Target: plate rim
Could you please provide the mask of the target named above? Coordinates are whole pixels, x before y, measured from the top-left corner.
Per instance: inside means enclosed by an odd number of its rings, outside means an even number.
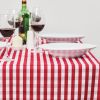
[[[63,35],[62,37],[57,37],[57,34],[56,37],[55,36],[53,37],[53,36],[48,36],[46,35],[45,37],[44,34],[46,34],[46,33],[43,34],[43,33],[42,34],[38,34],[39,37],[41,37],[41,38],[47,38],[48,39],[48,38],[58,38],[59,40],[60,38],[80,38],[81,39],[81,38],[85,38],[85,36],[81,34],[75,34],[75,36],[71,37],[71,36],[68,37],[67,36],[64,37]],[[74,34],[71,33],[73,36]],[[71,35],[67,33],[66,34]],[[57,33],[60,34],[60,33]],[[48,33],[47,34],[48,34]],[[50,33],[49,33],[50,34]],[[53,33],[52,34],[53,34]],[[65,34],[65,33],[64,34]]]
[[[92,44],[84,43],[50,43],[46,44],[43,44],[39,45],[40,50],[41,49],[44,49],[48,51],[48,50],[61,51],[71,51],[76,50],[74,51],[83,50],[90,50],[96,48],[97,46]],[[91,47],[84,48],[80,48],[70,49],[61,49],[63,50],[59,49],[52,49],[48,48],[50,49],[41,47],[43,45],[49,45],[50,44],[76,44],[87,45],[91,45]]]

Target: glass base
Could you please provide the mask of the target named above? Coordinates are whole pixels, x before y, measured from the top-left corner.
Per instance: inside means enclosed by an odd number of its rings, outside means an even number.
[[[43,50],[38,47],[37,47],[33,50],[37,53],[43,53]]]
[[[8,61],[6,62],[13,61],[15,60],[9,57],[4,57],[4,58],[0,60],[1,62],[4,61]]]

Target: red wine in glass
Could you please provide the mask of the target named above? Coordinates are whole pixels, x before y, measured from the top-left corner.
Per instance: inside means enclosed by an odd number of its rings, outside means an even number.
[[[20,27],[21,23],[20,21],[16,21],[15,24],[15,28],[16,28]]]
[[[15,21],[15,28],[16,28],[20,27],[21,23],[21,21]],[[12,21],[8,21],[9,25],[14,26],[14,22]]]
[[[31,27],[35,32],[39,32],[42,31],[45,25],[43,24],[32,24]]]
[[[12,34],[13,36],[13,34],[15,30],[14,28],[0,28],[0,33],[1,33],[3,37],[10,37]]]

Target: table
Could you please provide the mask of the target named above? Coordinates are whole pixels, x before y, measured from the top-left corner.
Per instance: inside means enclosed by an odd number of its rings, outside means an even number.
[[[31,51],[27,49],[23,50],[15,51],[10,48],[8,53],[10,57],[14,58],[14,61],[9,62],[3,61],[5,62],[0,62],[0,100],[100,100],[100,62],[95,58],[91,52],[88,52],[87,54],[80,58],[59,58],[53,57],[49,55],[45,52],[41,53],[33,52],[29,52]],[[6,49],[1,50],[1,60],[4,55]]]

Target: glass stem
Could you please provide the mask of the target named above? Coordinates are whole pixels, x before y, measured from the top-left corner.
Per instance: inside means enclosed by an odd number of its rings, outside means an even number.
[[[36,46],[37,50],[39,45],[38,44],[39,41],[38,40],[38,33],[36,33]]]
[[[6,53],[8,59],[9,56],[8,51],[9,47],[8,40],[10,39],[7,39],[6,42],[7,47],[6,48]]]
[[[36,37],[36,33],[34,31],[34,45],[35,49],[37,46],[37,42],[36,39],[37,41]]]

